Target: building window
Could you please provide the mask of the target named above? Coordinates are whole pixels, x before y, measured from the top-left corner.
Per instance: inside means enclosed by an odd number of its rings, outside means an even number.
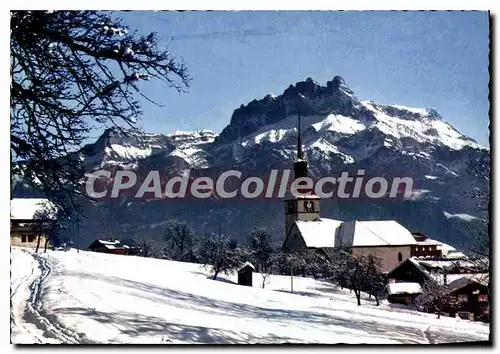
[[[25,243],[25,241],[26,243],[28,239],[28,235],[21,235],[21,242]]]
[[[35,235],[29,235],[28,238],[28,242],[34,242],[35,240]]]
[[[482,294],[478,296],[478,302],[486,302],[488,301],[488,297],[487,294]]]
[[[458,301],[461,302],[466,302],[468,301],[468,297],[467,294],[459,294],[458,297]]]
[[[398,261],[401,262],[403,258],[402,255],[402,253],[400,252],[398,252]]]

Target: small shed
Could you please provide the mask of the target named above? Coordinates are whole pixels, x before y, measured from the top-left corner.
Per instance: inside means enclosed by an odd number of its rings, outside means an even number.
[[[387,284],[388,301],[391,303],[411,304],[413,299],[419,295],[423,293],[422,289],[419,283],[411,282],[402,282],[398,283],[391,283]]]
[[[240,285],[249,286],[253,286],[252,280],[253,276],[253,272],[255,271],[255,267],[249,262],[245,262],[238,271],[238,284]]]

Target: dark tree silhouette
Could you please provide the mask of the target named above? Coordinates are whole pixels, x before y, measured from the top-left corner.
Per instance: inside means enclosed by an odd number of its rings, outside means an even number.
[[[199,259],[206,267],[210,267],[213,272],[213,280],[217,278],[218,274],[222,272],[228,274],[232,272],[242,265],[249,256],[249,252],[245,247],[240,247],[226,236],[221,233],[213,233],[215,234],[205,236],[201,240],[199,251]]]
[[[168,223],[164,232],[164,239],[166,242],[165,250],[169,258],[180,261],[192,261],[193,247],[195,237],[195,233],[188,227],[186,223],[175,220]]]
[[[173,58],[171,54],[160,46],[158,36],[154,33],[142,37],[106,12],[88,11],[11,11],[11,87],[11,159],[12,175],[19,175],[34,188],[40,190],[49,198],[67,210],[72,206],[76,206],[74,194],[78,189],[83,170],[79,159],[75,154],[67,155],[79,148],[93,129],[111,125],[122,125],[134,127],[141,112],[137,94],[147,98],[140,91],[140,83],[153,78],[162,80],[167,86],[183,92],[187,87],[190,79],[184,65]]]
[[[423,285],[423,294],[419,296],[416,300],[418,305],[427,309],[427,311],[432,311],[436,313],[438,320],[442,314],[444,309],[451,310],[457,310],[459,302],[455,296],[451,295],[449,287],[445,284],[432,280],[426,280]]]
[[[30,226],[35,233],[37,238],[37,245],[34,253],[38,253],[42,236],[46,238],[44,247],[44,251],[46,251],[47,245],[51,240],[53,241],[57,236],[58,228],[59,230],[58,215],[58,210],[52,203],[46,202],[38,206],[40,208],[34,213],[33,220]]]
[[[363,284],[363,290],[367,291],[369,295],[374,297],[376,301],[376,305],[379,306],[379,296],[380,292],[384,289],[385,285],[385,278],[382,272],[380,271],[381,267],[381,260],[373,254],[369,254],[369,255],[360,259],[363,266],[364,275]]]
[[[249,248],[252,253],[252,260],[257,267],[257,271],[261,273],[267,273],[269,268],[271,264],[271,259],[273,252],[271,244],[271,235],[264,229],[254,229],[248,234],[247,239],[247,244]]]

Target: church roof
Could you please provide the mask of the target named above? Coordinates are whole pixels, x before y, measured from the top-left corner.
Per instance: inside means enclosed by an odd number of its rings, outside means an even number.
[[[412,235],[409,230],[394,220],[381,220],[379,221],[357,221],[345,222],[342,227],[338,243],[343,246],[350,247],[388,246],[416,245],[417,242]]]
[[[410,232],[405,227],[393,220],[377,221],[355,221],[345,222],[324,218],[313,221],[296,221],[295,224],[306,246],[310,248],[358,247],[391,246],[413,245],[417,243]]]
[[[319,219],[315,221],[296,221],[295,223],[307,247],[312,248],[331,248],[335,247],[336,235],[343,221],[341,221],[330,219]]]

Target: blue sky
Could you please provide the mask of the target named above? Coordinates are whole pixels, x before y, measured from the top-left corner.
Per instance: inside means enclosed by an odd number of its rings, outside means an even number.
[[[219,132],[229,123],[233,110],[241,105],[270,93],[280,94],[289,85],[310,77],[323,84],[337,75],[341,76],[360,99],[390,104],[394,103],[414,107],[435,107],[448,122],[483,145],[488,145],[489,133],[488,67],[489,41],[488,14],[484,12],[224,12],[135,12],[117,13],[132,28],[144,33],[154,31],[158,32],[164,44],[176,56],[183,59],[193,79],[188,93],[181,95],[156,80],[142,85],[143,93],[166,107],[157,107],[143,100],[143,127],[150,132],[167,133],[176,130],[210,129]]]

